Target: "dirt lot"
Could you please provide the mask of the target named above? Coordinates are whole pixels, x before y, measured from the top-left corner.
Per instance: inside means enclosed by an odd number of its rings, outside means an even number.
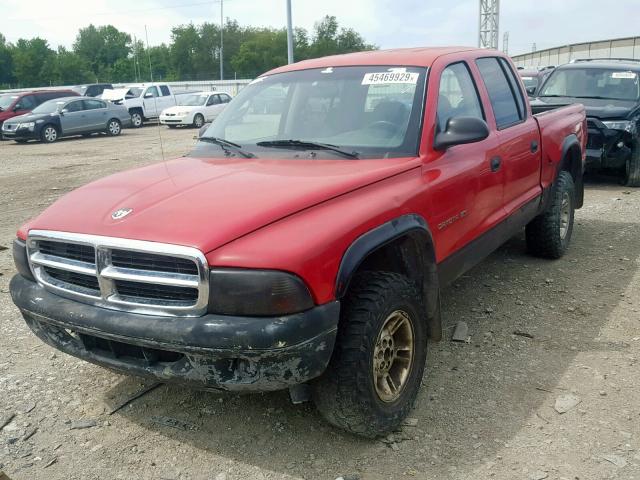
[[[449,335],[459,318],[469,323],[471,340],[468,344],[443,343],[430,345],[426,377],[409,425],[383,441],[363,441],[326,426],[311,405],[292,406],[286,393],[249,396],[225,396],[161,386],[113,415],[107,414],[116,404],[141,388],[141,380],[121,376],[67,356],[41,343],[28,329],[10,299],[7,288],[13,269],[10,250],[0,251],[0,417],[16,414],[0,433],[0,467],[13,479],[308,479],[478,479],[640,479],[640,191],[630,191],[605,180],[592,180],[588,186],[585,208],[578,213],[571,252],[556,263],[534,259],[525,253],[523,238],[514,239],[444,292],[444,315]],[[158,129],[147,127],[116,138],[71,139],[49,146],[0,143],[0,247],[9,247],[19,224],[71,189],[113,172],[159,160]],[[194,130],[162,131],[166,157],[183,155],[193,143]],[[553,410],[557,398],[573,394],[581,403],[562,415]]]

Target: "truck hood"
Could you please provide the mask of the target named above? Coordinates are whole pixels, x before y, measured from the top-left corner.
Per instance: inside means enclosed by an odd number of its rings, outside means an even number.
[[[542,97],[532,101],[532,107],[534,110],[541,111],[554,108],[565,105],[579,103],[585,106],[587,117],[594,117],[601,120],[626,119],[637,106],[637,102],[624,100],[598,99],[563,97]]]
[[[112,100],[110,101],[119,100],[123,100],[130,88],[119,88],[117,89],[109,90],[105,90],[102,94],[102,99],[105,100]]]
[[[89,184],[65,195],[20,230],[21,237],[29,230],[38,229],[90,234],[191,246],[207,253],[223,245],[280,219],[340,195],[399,173],[415,168],[418,164],[410,159],[358,160],[288,160],[221,158],[184,158],[178,159],[116,174]],[[118,209],[132,209],[131,213],[117,221],[111,215]]]

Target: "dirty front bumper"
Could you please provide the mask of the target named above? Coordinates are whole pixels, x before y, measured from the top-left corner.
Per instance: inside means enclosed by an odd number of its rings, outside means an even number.
[[[210,314],[195,318],[161,317],[129,313],[87,305],[60,297],[18,274],[11,279],[10,290],[14,302],[19,308],[29,327],[44,342],[64,352],[85,360],[120,372],[152,378],[162,382],[183,384],[198,388],[233,391],[272,391],[303,383],[320,375],[325,369],[331,356],[336,336],[340,305],[336,302],[318,306],[302,313],[279,317],[234,317]]]
[[[631,149],[628,145],[628,139],[625,132],[609,128],[599,119],[591,117],[587,119],[588,125],[588,136],[586,154],[586,167],[591,170],[595,170],[604,168],[609,169],[620,169],[625,167],[627,160],[631,155]]]

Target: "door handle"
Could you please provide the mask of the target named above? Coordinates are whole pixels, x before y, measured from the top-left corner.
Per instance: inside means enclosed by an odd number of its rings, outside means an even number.
[[[531,153],[536,153],[538,150],[539,145],[538,141],[534,141],[536,140],[532,141],[530,146],[531,150]]]
[[[492,172],[496,172],[500,170],[501,166],[501,159],[498,155],[497,157],[493,157],[490,162]]]

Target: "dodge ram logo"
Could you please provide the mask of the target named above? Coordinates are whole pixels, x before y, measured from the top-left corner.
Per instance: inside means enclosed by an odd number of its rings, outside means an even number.
[[[122,208],[113,212],[111,216],[113,220],[118,220],[123,218],[130,214],[133,210],[132,208]]]

